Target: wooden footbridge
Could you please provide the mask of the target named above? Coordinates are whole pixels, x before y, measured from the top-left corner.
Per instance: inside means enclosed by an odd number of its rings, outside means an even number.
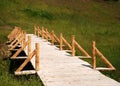
[[[115,69],[112,65],[103,55],[97,48],[94,41],[92,43],[92,56],[89,55],[75,40],[75,36],[72,36],[72,39],[71,44],[64,38],[62,34],[60,34],[60,37],[57,37],[53,30],[50,34],[47,29],[45,30],[44,30],[43,26],[41,30],[39,27],[34,27],[34,34],[25,34],[27,33],[18,27],[14,27],[16,28],[8,35],[9,42],[10,44],[8,45],[10,50],[15,52],[11,57],[11,59],[25,59],[25,60],[15,72],[16,75],[27,74],[32,74],[37,73],[37,74],[41,79],[43,82],[44,86],[120,86],[120,83],[100,73],[98,70],[115,70]],[[100,57],[107,66],[107,68],[103,67],[96,67],[96,55],[100,56]],[[23,68],[29,63],[27,62],[31,62],[35,70],[23,70]],[[82,52],[84,56],[75,56],[76,54],[75,55],[76,48]],[[80,59],[81,58],[87,58],[92,60],[92,64],[90,64],[87,62]],[[18,56],[21,51],[26,51],[24,52],[28,55],[26,56]],[[20,48],[15,48],[18,47]]]

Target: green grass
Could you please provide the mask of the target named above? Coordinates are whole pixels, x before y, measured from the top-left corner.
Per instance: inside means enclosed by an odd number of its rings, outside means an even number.
[[[83,2],[80,0],[44,0],[29,0],[29,2],[26,0],[22,1],[18,0],[14,0],[8,1],[10,0],[3,0],[5,1],[0,1],[0,11],[1,9],[0,16],[0,43],[4,43],[7,40],[6,37],[10,31],[15,27],[13,26],[19,26],[23,29],[29,33],[33,33],[33,27],[35,24],[41,26],[39,27],[45,26],[43,27],[48,28],[49,31],[54,30],[58,37],[61,32],[62,32],[64,37],[70,42],[71,37],[74,33],[76,39],[81,46],[91,55],[91,43],[94,39],[96,41],[96,45],[98,48],[111,63],[115,66],[117,70],[115,71],[102,72],[106,75],[120,82],[120,58],[119,60],[120,54],[120,8],[120,2],[107,1],[103,2],[104,1],[99,2],[91,1],[87,2]],[[99,67],[101,63],[98,58],[98,65]],[[77,54],[81,54],[79,51]]]
[[[14,86],[43,86],[43,85],[40,79],[37,75],[31,75],[19,76],[15,76],[15,75],[10,73],[9,67],[10,65],[10,61],[8,60],[1,60],[0,58],[0,71],[1,69],[0,74],[0,82],[1,80],[0,86],[9,86],[7,85]]]

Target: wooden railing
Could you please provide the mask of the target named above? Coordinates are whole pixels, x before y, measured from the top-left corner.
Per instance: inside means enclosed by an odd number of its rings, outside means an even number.
[[[42,27],[42,31],[39,27],[37,29],[36,25],[34,29],[34,34],[38,36],[39,37],[41,37],[47,40],[48,42],[48,39],[53,41],[51,41],[52,43],[50,44],[54,45],[56,41],[57,43],[58,41],[60,48],[60,50],[64,50],[63,47],[64,46],[66,46],[70,49],[66,51],[68,51],[72,53],[72,56],[76,56],[76,48],[80,51],[81,51],[83,55],[84,55],[86,56],[81,56],[78,58],[91,58],[91,56],[86,52],[84,48],[81,48],[83,47],[79,45],[81,44],[77,44],[79,43],[75,40],[75,36],[73,35],[72,34],[71,44],[64,38],[62,33],[61,32],[60,37],[57,37],[57,35],[55,35],[54,31],[50,32],[52,33],[48,32],[47,28],[45,31],[44,28],[45,27]],[[103,55],[95,46],[94,43],[96,42],[93,42],[92,49],[92,63],[93,69],[102,70],[115,70],[115,69],[112,65]],[[96,56],[94,55],[98,54],[103,61],[104,62],[106,63],[109,68],[102,68],[104,67],[100,68],[96,68]]]
[[[30,61],[35,55],[35,70],[38,71],[40,70],[40,63],[39,65],[40,61],[40,60],[39,56],[40,58],[39,53],[39,43],[34,44],[36,45],[36,49],[34,50],[30,53],[29,54],[27,58],[25,60],[15,72],[16,75],[26,74],[35,73],[35,71],[33,71],[29,72],[29,70],[27,71],[20,71],[29,63],[27,62],[31,62]]]
[[[115,70],[115,68],[113,66],[106,58],[96,47],[95,41],[93,41],[92,44],[92,63],[93,69],[102,70]],[[107,66],[109,68],[97,67],[96,69],[96,55],[98,55],[103,61]]]
[[[64,38],[62,32],[60,35],[60,50],[63,50],[63,46],[66,45],[70,50],[72,50],[72,46],[71,46],[69,42],[68,44],[68,41]],[[64,44],[65,45],[63,45],[63,44]]]
[[[16,26],[14,30],[13,28],[13,31],[8,35],[9,43],[10,41],[9,48],[11,49],[8,49],[12,51],[16,51],[11,57],[11,59],[25,59],[25,60],[15,72],[16,75],[27,74],[37,73],[35,72],[38,71],[40,69],[39,65],[40,61],[39,56],[40,58],[39,51],[40,53],[39,49],[40,51],[39,47],[39,43],[36,43],[35,45],[36,47],[32,52],[31,45],[32,47],[31,43],[31,39],[32,41],[31,36],[28,36],[28,40],[26,42],[26,32],[21,29],[20,29],[17,27]],[[21,71],[28,63],[35,55],[35,70],[37,71],[31,70],[32,71],[29,70],[25,71]],[[21,57],[17,56],[23,51],[24,51],[25,48],[27,48],[27,55],[29,56],[19,56]],[[16,49],[17,46],[20,46],[20,48]]]
[[[86,57],[83,58],[91,58],[91,56],[84,50],[85,49],[81,47],[75,39],[75,36],[73,34],[72,39],[72,56],[75,56],[75,47],[79,49]],[[81,56],[81,58],[82,58],[82,57]]]
[[[91,58],[91,57],[79,44],[75,41],[75,37],[73,35],[72,38],[72,44],[71,44],[64,38],[62,33],[61,32],[60,37],[57,37],[57,35],[55,35],[54,31],[50,32],[52,33],[48,32],[47,28],[45,31],[44,28],[45,27],[42,27],[42,31],[38,26],[38,29],[35,25],[34,30],[34,34],[38,36],[38,37],[45,38],[48,42],[48,39],[53,41],[51,41],[53,46],[55,43],[56,42],[58,42],[60,47],[60,50],[64,50],[63,47],[64,46],[66,46],[70,49],[65,51],[70,52],[72,52],[72,56],[75,56],[75,49],[78,48],[86,57],[87,58]]]
[[[15,30],[14,28],[8,36],[8,39],[10,42],[15,39],[16,36],[17,38],[17,34],[18,36],[21,31],[21,28],[17,27],[15,27]]]
[[[36,66],[36,71],[40,69],[38,64],[40,63],[39,60],[40,62],[39,56],[40,58],[39,54],[40,50],[39,52],[39,45],[40,44],[36,43],[36,49],[31,52],[31,40],[32,40],[30,36],[28,36],[28,40],[26,42],[26,32],[21,29],[22,28],[15,27],[15,28],[8,36],[9,41],[10,43],[9,48],[10,46],[10,50],[14,50],[18,45],[21,45],[21,47],[15,52],[11,58],[12,59],[23,59],[18,57],[17,57],[19,53],[23,51],[26,47],[28,48],[27,52],[28,56],[27,57],[23,63],[15,72],[15,74],[20,74],[25,73],[20,71],[25,67],[25,66],[33,57],[34,55],[36,58],[35,62]],[[46,41],[52,40],[51,41],[52,43],[50,44],[55,45],[55,42],[58,42],[60,49],[60,50],[64,50],[63,46],[67,46],[68,47],[70,52],[71,52],[72,56],[73,56],[77,55],[75,54],[76,52],[76,48],[78,48],[78,50],[79,50],[84,54],[86,58],[91,58],[91,57],[78,43],[75,39],[75,37],[73,34],[71,40],[71,44],[64,38],[62,33],[61,32],[60,37],[57,37],[57,34],[56,36],[53,30],[50,34],[46,28],[45,30],[43,26],[41,30],[40,28],[35,26],[34,29],[34,34],[38,36],[39,37],[46,39]],[[92,65],[93,69],[102,70],[115,70],[115,68],[104,56],[96,47],[95,45],[95,41],[93,41],[92,44]],[[96,67],[96,55],[98,55],[107,66],[107,68],[105,67]]]

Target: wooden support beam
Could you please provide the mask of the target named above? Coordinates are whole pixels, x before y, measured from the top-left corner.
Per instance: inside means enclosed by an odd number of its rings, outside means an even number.
[[[60,39],[54,34],[53,35],[54,37],[57,42],[60,43]]]
[[[36,45],[36,49],[35,52],[36,50],[35,54],[36,52],[35,63],[35,67],[36,71],[39,71],[40,69],[40,54],[39,43],[34,44]]]
[[[72,50],[72,47],[63,36],[62,39],[65,45],[67,45],[70,50]]]
[[[48,29],[46,32],[49,40],[52,40],[51,33],[48,32]]]
[[[35,49],[28,57],[22,64],[15,72],[17,72],[21,71],[32,58],[35,54]]]
[[[72,56],[75,56],[75,37],[76,36],[72,35]]]
[[[96,47],[95,50],[96,48],[96,52],[104,62],[109,68],[115,69],[113,66],[103,55]]]
[[[95,51],[96,53],[95,46],[95,41],[93,41],[92,44],[92,66],[94,70],[96,67],[96,56]]]
[[[74,42],[76,46],[86,57],[90,58],[90,55],[79,45],[76,41]]]

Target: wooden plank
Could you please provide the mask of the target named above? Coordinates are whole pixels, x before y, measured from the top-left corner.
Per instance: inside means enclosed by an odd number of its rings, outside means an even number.
[[[82,59],[82,58],[86,58],[89,59],[87,58],[91,59],[91,57],[81,56],[76,56]]]
[[[26,70],[17,72],[16,71],[14,72],[16,76],[17,75],[25,75],[32,74],[36,74],[36,71],[34,70]]]
[[[18,57],[15,58],[13,57],[9,58],[11,59],[26,59],[28,57],[26,56],[22,56]]]
[[[102,67],[98,67],[94,69],[98,70],[102,70],[103,71],[108,70],[112,71],[110,70],[116,70],[113,68],[108,68]]]

